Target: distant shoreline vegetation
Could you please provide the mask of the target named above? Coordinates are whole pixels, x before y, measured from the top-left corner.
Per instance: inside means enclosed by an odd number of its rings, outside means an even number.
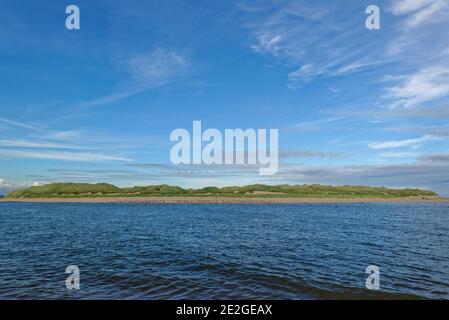
[[[11,192],[4,197],[7,199],[34,199],[57,198],[94,198],[117,197],[145,197],[196,196],[266,198],[382,198],[389,199],[426,196],[427,197],[438,197],[437,193],[430,191],[418,189],[394,189],[382,187],[352,186],[308,185],[269,185],[257,184],[244,186],[222,187],[224,188],[210,187],[198,189],[185,189],[177,186],[163,185],[138,186],[126,188],[120,188],[111,184],[103,183],[92,184],[82,183],[53,183],[40,186],[35,186]]]

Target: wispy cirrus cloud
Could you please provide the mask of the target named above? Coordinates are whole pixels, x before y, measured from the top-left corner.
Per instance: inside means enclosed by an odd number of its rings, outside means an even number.
[[[77,139],[81,137],[82,133],[80,130],[65,130],[55,131],[54,130],[46,132],[46,138],[52,140],[59,140],[61,141]]]
[[[445,0],[396,0],[392,2],[391,11],[396,15],[407,15],[405,23],[405,28],[415,28],[420,26],[426,23],[434,22],[434,21],[445,17],[449,8],[449,3]]]
[[[331,117],[330,117],[319,119],[320,120],[308,121],[300,122],[293,125],[293,130],[298,131],[318,131],[335,124],[348,118],[352,116],[350,115],[339,115]]]
[[[254,51],[267,57],[275,60],[291,69],[288,75],[288,87],[292,89],[300,88],[302,84],[320,76],[342,76],[370,69],[379,64],[388,63],[387,58],[379,59],[382,45],[378,38],[373,38],[366,42],[366,30],[363,24],[351,17],[352,12],[340,8],[344,5],[342,1],[327,2],[323,1],[306,2],[302,1],[286,1],[273,4],[265,2],[265,7],[257,7],[258,10],[250,10],[251,4],[246,4],[242,9],[246,14],[245,26],[250,30],[253,42],[250,46]],[[361,5],[360,10],[363,15],[364,9]]]
[[[394,74],[389,79],[394,83],[384,88],[387,93],[384,97],[389,101],[392,109],[401,107],[405,108],[426,106],[432,103],[449,97],[449,88],[447,84],[449,80],[449,56],[446,52],[449,45],[449,19],[449,2],[445,0],[396,0],[390,1],[389,10],[399,19],[396,23],[397,29],[387,45],[386,56],[397,62],[398,66],[405,67],[411,71]]]
[[[70,145],[53,143],[47,142],[34,141],[26,140],[16,140],[0,139],[0,146],[5,147],[9,147],[30,148],[44,148],[49,149],[47,148],[62,149],[82,149],[86,147],[78,147]]]
[[[189,67],[191,63],[186,57],[175,51],[161,48],[157,48],[148,54],[135,54],[122,58],[118,59],[117,63],[118,67],[123,69],[127,73],[129,77],[128,81],[119,85],[111,94],[93,99],[75,105],[76,110],[117,103],[127,98],[149,90],[176,82],[186,76]]]
[[[111,161],[123,161],[128,162],[133,160],[126,157],[121,156],[107,155],[98,153],[76,152],[68,152],[46,151],[34,151],[22,150],[0,149],[0,157],[18,158],[37,159],[56,160],[76,162],[88,162]]]
[[[368,146],[372,149],[390,149],[394,148],[411,147],[415,147],[424,143],[431,141],[439,140],[442,138],[436,136],[430,135],[426,135],[424,136],[419,138],[411,139],[397,140],[380,142],[374,142],[369,144]]]
[[[33,130],[38,130],[43,128],[26,123],[15,121],[5,118],[0,118],[0,124],[2,124],[6,126],[6,128],[11,127],[15,128],[19,128]]]
[[[77,162],[106,162],[110,161],[125,162],[129,162],[133,160],[128,157],[115,154],[105,154],[101,150],[107,149],[107,145],[111,144],[111,140],[101,141],[92,133],[83,136],[79,130],[56,130],[42,126],[36,126],[26,123],[4,118],[0,118],[2,122],[8,124],[3,139],[0,139],[0,159],[7,158],[53,160]],[[121,149],[114,141],[114,150]]]
[[[394,14],[409,14],[418,11],[427,6],[438,1],[432,0],[396,0],[391,3],[391,9]]]
[[[336,75],[344,75],[353,73],[364,70],[383,63],[383,62],[379,60],[375,61],[371,61],[363,59],[361,59],[354,62],[348,64],[341,67],[336,71]]]
[[[184,74],[185,70],[190,64],[190,63],[185,57],[174,51],[158,48],[148,55],[134,55],[127,61],[128,69],[133,78],[138,84],[138,86],[149,88],[166,84],[178,79]]]
[[[15,131],[32,133],[31,134],[36,137],[43,137],[47,140],[57,140],[62,141],[75,139],[80,137],[82,133],[80,130],[53,130],[44,125],[40,124],[39,125],[25,121],[19,121],[6,118],[0,116],[0,128],[9,131],[15,130]],[[6,140],[3,140],[4,143]]]
[[[410,62],[425,65],[439,57],[447,49],[448,45],[447,41],[449,32],[448,28],[449,24],[447,17],[449,14],[449,2],[446,0],[391,0],[389,4],[389,8],[393,15],[397,16],[398,20],[395,24],[397,29],[389,41],[386,52],[388,56],[396,56]],[[432,38],[431,42],[427,41]]]
[[[389,31],[370,32],[361,23],[363,15],[358,19],[354,19],[354,11],[348,8],[342,9],[342,1],[331,2],[317,1],[310,3],[302,1],[288,1],[274,4],[266,2],[258,3],[257,10],[250,10],[251,4],[242,5],[246,20],[245,26],[250,32],[253,42],[250,46],[254,51],[278,62],[291,69],[288,74],[288,88],[295,90],[301,88],[306,83],[318,78],[347,76],[379,68],[386,64],[392,65],[388,70],[410,70],[399,75],[391,75],[390,84],[384,88],[387,94],[378,102],[383,105],[386,98],[391,108],[415,106],[447,97],[449,93],[448,56],[443,53],[448,50],[449,26],[449,2],[445,0],[398,0],[389,2],[385,7],[397,18],[387,26]],[[360,12],[363,13],[364,5],[360,3]],[[427,41],[432,37],[437,39],[431,43]],[[440,29],[441,33],[435,34],[435,28]],[[416,26],[422,27],[410,32]],[[382,19],[386,14],[386,9],[382,14]]]
[[[418,105],[425,102],[431,101],[449,96],[449,61],[446,65],[442,63],[441,64],[425,68],[416,72],[399,78],[401,83],[395,86],[387,87],[386,89],[388,93],[385,97],[394,99],[394,103],[390,106],[393,108],[400,107],[409,107]]]

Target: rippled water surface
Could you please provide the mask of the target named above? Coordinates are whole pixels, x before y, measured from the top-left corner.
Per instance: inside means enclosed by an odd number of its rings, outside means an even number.
[[[419,297],[449,299],[449,206],[445,204],[373,204],[223,205],[154,205],[132,204],[46,204],[0,203],[0,299],[46,299],[50,298],[103,299],[323,299],[332,298],[406,298]],[[379,265],[381,292],[372,293],[365,290],[366,268],[370,264]],[[81,290],[69,292],[65,286],[65,267],[77,264],[81,271]]]

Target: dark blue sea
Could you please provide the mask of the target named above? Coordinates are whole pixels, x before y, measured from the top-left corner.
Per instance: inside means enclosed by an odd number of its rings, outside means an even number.
[[[449,299],[449,204],[297,204],[243,205],[89,204],[0,203],[0,299],[355,299],[378,298],[397,299],[418,298]],[[366,269],[370,264],[380,267],[380,290],[374,291],[365,289]],[[68,290],[64,282],[68,276],[65,272],[68,265],[77,265],[80,270],[80,290]]]

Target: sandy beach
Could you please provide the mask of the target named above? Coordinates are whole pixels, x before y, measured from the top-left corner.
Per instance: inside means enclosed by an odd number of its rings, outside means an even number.
[[[280,197],[274,198],[253,197],[255,198],[245,197],[189,197],[176,196],[170,197],[155,196],[153,197],[116,197],[94,198],[43,198],[1,199],[0,202],[17,202],[40,203],[126,203],[159,204],[278,204],[288,204],[339,203],[449,203],[449,198],[433,197],[418,197],[396,198],[284,198]]]

